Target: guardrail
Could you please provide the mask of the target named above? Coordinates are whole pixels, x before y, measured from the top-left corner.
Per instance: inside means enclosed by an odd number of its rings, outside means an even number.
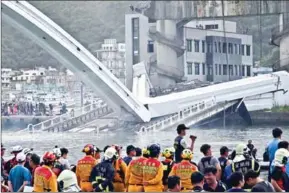
[[[33,131],[40,130],[45,130],[46,127],[50,127],[56,124],[63,122],[72,118],[80,116],[100,107],[98,104],[93,103],[79,108],[74,109],[69,112],[66,113],[59,116],[53,117],[53,118],[42,122],[34,125],[30,124],[27,127],[27,128],[20,131],[17,132],[22,132],[30,130],[35,130]]]
[[[153,123],[146,126],[141,127],[139,131],[137,131],[137,133],[141,133],[153,131],[158,131],[163,130],[170,127],[176,125],[174,124],[178,124],[183,121],[187,118],[197,114],[208,109],[217,104],[215,99],[214,97],[208,100],[205,100],[180,111],[177,113],[167,117],[161,120],[156,121]]]

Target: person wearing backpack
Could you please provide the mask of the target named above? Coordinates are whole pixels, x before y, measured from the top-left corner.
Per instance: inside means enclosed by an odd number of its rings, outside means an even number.
[[[211,147],[209,144],[203,144],[200,149],[200,150],[204,155],[203,159],[202,157],[198,164],[198,168],[200,172],[204,173],[204,172],[207,167],[214,166],[217,170],[217,175],[216,173],[217,179],[218,180],[222,179],[221,178],[221,176],[222,170],[219,161],[216,157],[212,156],[212,152]]]
[[[220,157],[217,159],[219,160],[222,172],[221,175],[221,181],[224,183],[226,183],[227,179],[226,181],[225,170],[226,166],[230,164],[228,163],[230,163],[228,159],[229,154],[229,150],[228,147],[224,146],[220,148]]]

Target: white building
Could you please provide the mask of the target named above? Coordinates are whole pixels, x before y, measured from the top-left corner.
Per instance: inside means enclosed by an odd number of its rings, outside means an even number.
[[[222,20],[216,20],[212,21],[191,21],[183,27],[184,35],[184,40],[186,48],[184,56],[184,69],[186,80],[198,79],[202,81],[209,81],[214,82],[235,80],[244,77],[252,76],[253,58],[253,52],[252,45],[253,43],[251,35],[240,34],[236,33],[236,22],[226,21],[224,22],[225,26],[224,28]]]
[[[103,44],[101,45],[101,49],[96,51],[97,57],[111,72],[125,84],[126,80],[126,71],[125,52],[126,48],[124,43],[117,43],[117,39],[105,39]]]
[[[11,80],[12,74],[12,69],[8,68],[1,68],[1,88],[4,89],[9,89],[10,87]]]
[[[148,18],[140,14],[129,14],[125,16],[126,28],[126,67],[132,69],[132,65],[144,61],[149,69],[153,66],[157,66],[156,73],[163,73],[161,69],[167,69],[167,76],[174,76],[175,71],[181,71],[175,74],[183,74],[183,80],[188,80],[198,79],[202,81],[218,82],[239,79],[243,77],[252,76],[253,56],[252,35],[236,34],[236,22],[219,20],[209,21],[191,21],[179,29],[178,28],[177,37],[171,37],[167,34],[156,34],[153,42],[149,35],[156,31],[156,23],[150,23]],[[178,55],[177,64],[169,67],[164,61],[168,61],[169,56],[159,56],[159,51],[157,48],[158,41],[162,41],[158,47],[160,49],[162,44],[167,44],[166,49],[175,49]],[[150,78],[154,86],[164,86],[168,83],[161,83],[162,80],[153,75],[154,72],[150,72]],[[131,78],[127,75],[127,79]],[[182,54],[182,49],[184,50]]]

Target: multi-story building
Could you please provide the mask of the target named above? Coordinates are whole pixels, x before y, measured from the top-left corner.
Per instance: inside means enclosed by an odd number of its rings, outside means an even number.
[[[1,71],[1,88],[4,89],[9,89],[10,87],[11,80],[12,74],[12,69],[10,68],[2,68]]]
[[[184,40],[186,48],[184,56],[184,69],[186,80],[198,79],[202,81],[208,81],[215,82],[235,80],[244,77],[252,76],[253,59],[252,40],[252,36],[250,35],[240,34],[236,33],[236,22],[227,21],[223,22],[223,20],[216,20],[212,21],[191,21],[183,27],[184,31]]]
[[[126,48],[124,43],[117,43],[117,39],[105,39],[103,44],[101,45],[101,49],[96,51],[97,57],[111,72],[125,84],[126,80],[126,71],[125,52]]]
[[[183,71],[183,80],[188,80],[198,79],[202,81],[218,82],[239,79],[243,77],[252,76],[253,58],[252,39],[252,35],[238,34],[235,22],[219,20],[209,21],[192,21],[183,26],[178,32],[178,37],[171,37],[171,42],[155,32],[156,30],[156,23],[151,22],[148,18],[140,14],[128,14],[125,19],[126,25],[126,66],[131,69],[134,64],[145,61],[149,70],[153,63],[157,63],[157,66],[166,65],[163,61],[167,60],[157,61],[160,57],[156,46],[158,37],[164,43],[172,47],[178,51],[177,67],[179,71]],[[160,79],[155,79],[151,72],[150,77],[154,86],[168,84],[158,84]],[[152,33],[156,34],[154,42],[150,37]],[[168,66],[162,69],[173,67]],[[176,70],[167,70],[169,72]],[[168,56],[160,56],[168,58]],[[178,40],[179,36],[182,39]],[[185,51],[182,53],[182,48]]]

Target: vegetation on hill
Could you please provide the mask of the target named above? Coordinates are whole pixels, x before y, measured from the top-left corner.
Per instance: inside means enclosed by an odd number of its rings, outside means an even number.
[[[130,12],[129,6],[132,4],[137,3],[132,1],[29,1],[36,7],[58,24],[92,52],[100,47],[101,44],[105,38],[114,38],[123,43],[125,39],[125,14]],[[25,36],[20,31],[16,30],[3,21],[2,26],[2,67],[21,68],[39,66],[52,66],[58,68],[62,66],[49,54],[35,43]],[[254,53],[254,61],[260,60],[260,50],[262,50],[261,64],[265,66],[270,66],[275,61],[279,60],[279,49],[269,45],[269,41],[271,34],[271,28],[274,27],[274,24],[278,24],[278,16],[267,16],[262,18],[262,43],[260,43],[259,23],[257,17],[251,18],[238,18],[234,20],[238,22],[238,31],[242,32],[246,29],[248,34],[252,34],[254,43],[253,51]]]

